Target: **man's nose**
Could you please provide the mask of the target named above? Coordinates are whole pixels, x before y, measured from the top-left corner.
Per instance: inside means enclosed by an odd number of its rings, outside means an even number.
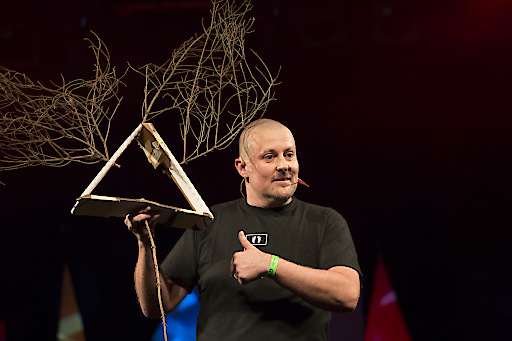
[[[278,158],[278,162],[276,166],[277,171],[281,172],[285,172],[291,170],[291,168],[288,161],[282,156]]]

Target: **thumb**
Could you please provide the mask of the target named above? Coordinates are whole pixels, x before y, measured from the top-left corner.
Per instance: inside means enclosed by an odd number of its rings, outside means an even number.
[[[241,244],[244,249],[255,248],[247,239],[243,230],[240,230],[238,234],[238,238]]]

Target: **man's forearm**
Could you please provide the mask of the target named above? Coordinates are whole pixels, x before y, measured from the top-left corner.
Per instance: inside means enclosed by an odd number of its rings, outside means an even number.
[[[338,266],[325,270],[305,267],[289,261],[280,258],[277,267],[276,275],[272,278],[282,286],[316,307],[330,311],[343,312],[353,311],[357,305],[360,293],[360,285],[359,276],[356,270],[343,266]]]
[[[161,316],[160,305],[159,305],[154,264],[150,246],[148,240],[143,239],[147,237],[141,237],[138,243],[139,249],[138,258],[135,271],[135,286],[140,305],[145,316],[149,318],[157,318]],[[161,287],[163,307],[165,312],[173,310],[181,301],[186,294],[184,289],[174,284],[158,272]]]
[[[274,278],[277,283],[314,306],[330,311],[346,312],[354,310],[358,302],[360,291],[360,283],[358,271],[345,266],[336,266],[326,270],[307,267],[279,258]],[[238,236],[244,251],[235,252],[231,260],[230,273],[242,284],[248,284],[254,280],[258,280],[268,272],[271,261],[272,255],[261,251],[249,242],[241,230]]]

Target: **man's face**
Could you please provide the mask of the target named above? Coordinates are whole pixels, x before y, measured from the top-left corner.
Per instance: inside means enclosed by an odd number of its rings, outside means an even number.
[[[252,131],[249,146],[249,160],[246,161],[246,174],[250,181],[246,183],[247,195],[247,199],[249,204],[260,207],[275,207],[287,204],[291,201],[297,186],[298,178],[299,166],[297,158],[295,142],[292,134],[287,128],[281,127],[271,129],[267,129],[260,131]]]

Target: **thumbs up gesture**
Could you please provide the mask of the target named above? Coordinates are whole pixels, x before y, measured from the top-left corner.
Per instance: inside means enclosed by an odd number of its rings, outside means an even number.
[[[271,259],[271,255],[263,252],[249,242],[246,237],[243,231],[239,231],[238,236],[239,241],[244,250],[234,253],[230,263],[230,273],[240,284],[244,285],[250,282],[258,279],[266,275],[268,271]]]

